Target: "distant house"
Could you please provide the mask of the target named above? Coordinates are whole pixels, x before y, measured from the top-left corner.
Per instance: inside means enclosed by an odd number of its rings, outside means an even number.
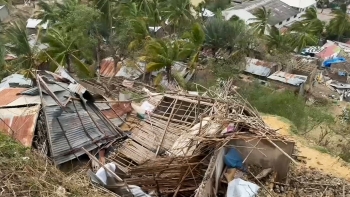
[[[274,73],[268,77],[268,81],[272,84],[276,85],[277,86],[285,88],[295,92],[299,91],[298,92],[302,94],[303,94],[305,85],[306,82],[308,77],[303,75],[298,75],[280,71]]]
[[[227,20],[232,17],[230,15],[234,16],[234,15],[245,21],[250,18],[256,18],[251,16],[251,14],[255,14],[256,10],[264,6],[266,9],[271,11],[271,16],[269,19],[268,23],[272,26],[279,28],[281,28],[285,26],[289,26],[295,22],[301,20],[301,15],[304,14],[306,9],[316,5],[316,1],[314,0],[298,0],[254,0],[252,1],[246,1],[242,3],[238,3],[234,5],[234,7],[227,9],[223,11],[223,15]],[[248,24],[252,22],[248,22]]]
[[[10,14],[8,9],[6,5],[0,5],[0,22],[1,22],[8,18]]]
[[[48,26],[48,20],[46,23],[42,24],[39,24],[43,21],[40,19],[35,19],[29,18],[27,21],[27,23],[26,28],[28,29],[28,33],[31,34],[36,34],[38,29],[39,29],[39,27],[43,29],[44,30],[46,30]]]
[[[328,42],[322,46],[322,51],[321,51],[314,56],[318,58],[322,61],[323,61],[337,57],[341,50],[341,49],[336,43],[330,42]]]
[[[246,58],[246,67],[245,72],[251,74],[261,77],[265,78],[271,75],[271,74],[281,70],[282,68],[277,64],[272,62],[268,62],[260,60],[247,57]]]

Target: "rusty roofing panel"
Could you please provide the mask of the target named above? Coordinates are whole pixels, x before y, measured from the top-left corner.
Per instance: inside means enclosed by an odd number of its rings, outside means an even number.
[[[110,77],[116,75],[116,73],[120,70],[121,64],[118,64],[117,67],[117,71],[115,71],[114,66],[114,62],[113,58],[109,57],[110,58],[106,58],[101,61],[100,68],[101,69],[100,72],[101,76],[108,77]]]
[[[125,114],[131,112],[132,110],[131,103],[116,103],[118,104],[113,104],[110,109],[104,110],[101,111],[106,118],[110,119],[119,118]]]
[[[27,89],[25,88],[8,88],[0,91],[0,98],[1,96],[0,103],[0,107],[3,106],[5,106],[21,97],[21,95],[16,95]]]
[[[0,130],[4,133],[9,135],[13,137],[27,147],[31,147],[33,138],[40,107],[39,105],[30,107],[14,108],[8,108],[0,109]]]

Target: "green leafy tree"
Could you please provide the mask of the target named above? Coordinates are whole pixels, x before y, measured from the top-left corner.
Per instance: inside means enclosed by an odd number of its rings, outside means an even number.
[[[172,67],[176,61],[182,60],[186,58],[189,54],[185,51],[181,51],[179,45],[178,41],[172,42],[167,42],[163,40],[152,40],[146,45],[145,50],[145,56],[140,58],[147,62],[147,71],[149,72],[158,71],[162,69],[166,70],[168,82],[171,78],[171,71]]]
[[[191,12],[191,4],[189,0],[169,0],[164,3],[165,9],[164,16],[168,21],[171,24],[175,27],[178,28],[181,26],[187,26],[184,24],[189,24],[194,18]]]
[[[342,9],[334,11],[335,17],[332,19],[331,20],[327,28],[328,33],[331,34],[336,35],[338,40],[349,30],[350,26],[350,17],[346,12],[346,7],[342,6]]]
[[[282,34],[277,27],[272,27],[269,35],[266,36],[267,46],[270,52],[279,51],[289,52],[293,50],[291,46],[290,48],[290,38],[289,34]]]
[[[132,37],[132,40],[128,46],[129,50],[136,50],[142,48],[146,40],[150,38],[149,29],[146,23],[142,20],[136,20],[134,19],[130,21],[131,23],[131,30],[129,31]]]
[[[302,16],[302,18],[304,18],[301,22],[296,24],[302,26],[299,28],[303,28],[307,26],[309,28],[311,28],[307,31],[309,32],[319,37],[320,37],[324,29],[324,22],[318,19],[317,15],[317,11],[316,8],[310,8],[306,10],[306,11]],[[294,27],[295,29],[295,24]]]
[[[202,27],[199,23],[195,23],[193,26],[191,31],[187,32],[182,37],[188,40],[185,43],[184,49],[185,47],[187,51],[188,50],[191,55],[189,65],[189,67],[193,70],[196,68],[199,60],[199,56],[203,46],[205,39],[205,35],[204,31]]]
[[[11,65],[15,72],[20,71],[26,75],[26,76],[31,78],[30,73],[32,69],[36,69],[39,64],[45,60],[41,58],[40,54],[41,50],[39,46],[39,42],[40,31],[35,40],[29,40],[29,37],[26,31],[26,25],[21,21],[17,22],[13,23],[5,30],[4,34],[6,45],[6,50],[17,57],[15,60],[11,61]]]
[[[318,45],[318,37],[312,33],[314,33],[314,32],[311,26],[313,24],[306,24],[302,22],[299,21],[299,22],[294,23],[291,28],[290,38],[291,42],[291,46],[295,48],[297,52],[301,52],[301,50],[308,46]]]
[[[271,27],[268,22],[271,16],[271,10],[267,10],[263,5],[262,7],[257,9],[254,13],[254,14],[256,17],[257,18],[249,19],[253,22],[249,24],[255,31],[258,35],[263,35],[268,32],[270,32],[270,29]]]
[[[246,49],[253,47],[251,42],[255,41],[255,36],[251,34],[251,31],[249,31],[244,22],[241,20],[226,21],[221,18],[214,18],[207,20],[205,24],[204,23],[205,41],[204,46],[211,48],[214,54],[220,49],[227,49],[232,52],[235,51],[238,53],[247,52]]]

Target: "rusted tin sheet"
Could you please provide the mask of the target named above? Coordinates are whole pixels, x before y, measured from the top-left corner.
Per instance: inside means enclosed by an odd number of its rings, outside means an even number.
[[[27,147],[31,147],[37,120],[40,108],[40,105],[30,107],[12,108],[6,108],[0,109],[0,131],[12,137]]]

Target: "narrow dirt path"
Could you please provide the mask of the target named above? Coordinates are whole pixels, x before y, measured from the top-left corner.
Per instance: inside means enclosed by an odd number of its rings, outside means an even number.
[[[278,132],[283,135],[288,136],[288,138],[293,139],[296,143],[297,148],[300,152],[299,155],[306,157],[306,164],[299,164],[301,165],[305,165],[310,168],[319,170],[326,174],[332,175],[337,177],[346,179],[350,182],[350,169],[349,164],[347,164],[343,161],[329,154],[321,152],[311,147],[310,143],[305,139],[299,136],[291,134],[291,125],[285,121],[283,121],[280,117],[268,115],[263,115],[262,118],[271,128],[276,129],[280,129]]]

